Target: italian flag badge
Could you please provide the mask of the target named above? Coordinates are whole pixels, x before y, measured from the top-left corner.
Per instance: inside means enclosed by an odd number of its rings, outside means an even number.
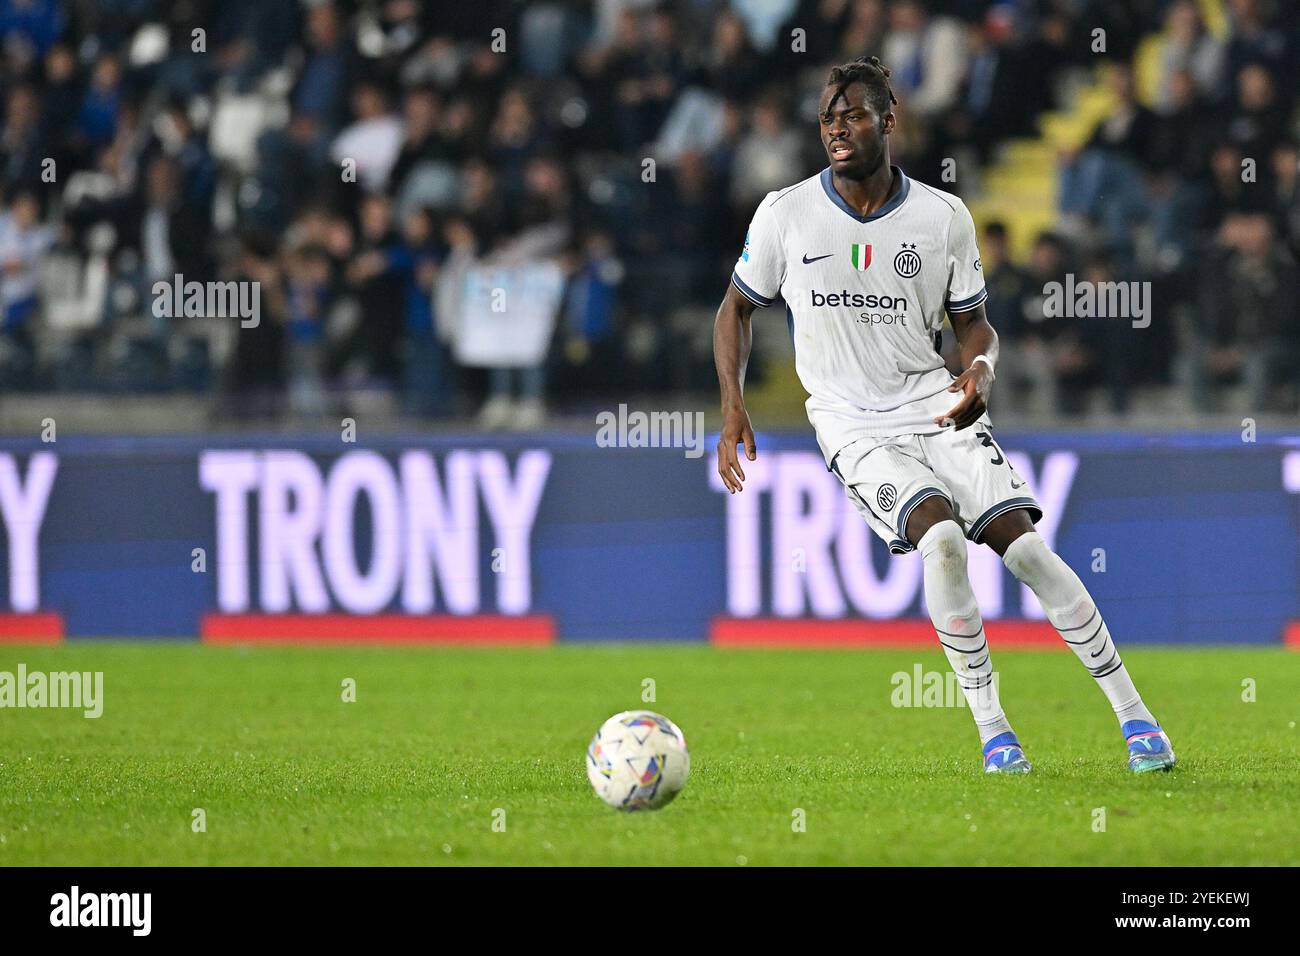
[[[865,271],[869,266],[871,262],[872,252],[872,246],[869,244],[851,244],[850,258],[854,269],[860,271]]]

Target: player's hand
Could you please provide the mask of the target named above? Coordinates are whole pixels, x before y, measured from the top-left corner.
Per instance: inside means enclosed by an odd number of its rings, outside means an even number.
[[[961,392],[964,396],[946,414],[933,419],[936,424],[945,427],[952,425],[958,431],[975,423],[987,409],[987,399],[993,380],[992,370],[982,361],[978,361],[956,378],[946,391],[951,392]]]
[[[751,461],[756,460],[756,448],[754,434],[748,413],[743,407],[729,408],[724,413],[724,421],[717,449],[718,455],[718,471],[724,485],[731,494],[743,490],[742,484],[746,478],[737,453],[737,446],[743,443],[745,450],[745,457]]]

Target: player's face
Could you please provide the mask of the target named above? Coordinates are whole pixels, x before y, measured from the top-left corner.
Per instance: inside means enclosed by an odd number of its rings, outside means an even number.
[[[831,106],[831,100],[835,93],[835,87],[827,87],[823,92],[819,106],[820,135],[832,169],[836,174],[854,179],[865,178],[880,168],[886,157],[886,136],[894,128],[895,116],[891,110],[882,117],[866,102],[866,84],[854,83]]]

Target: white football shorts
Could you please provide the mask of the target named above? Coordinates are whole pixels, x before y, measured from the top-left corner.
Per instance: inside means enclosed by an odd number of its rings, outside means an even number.
[[[844,485],[848,496],[873,530],[887,543],[892,553],[901,554],[915,550],[906,535],[906,523],[913,509],[930,495],[946,497],[967,538],[978,543],[989,522],[1003,514],[1016,509],[1026,509],[1035,523],[1042,517],[1041,508],[992,435],[989,420],[986,416],[961,431],[951,428],[932,434],[860,439],[842,448],[834,457],[831,468]]]

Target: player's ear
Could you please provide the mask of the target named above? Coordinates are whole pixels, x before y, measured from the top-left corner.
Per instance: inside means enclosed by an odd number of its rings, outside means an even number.
[[[882,135],[889,135],[895,129],[896,123],[896,117],[894,112],[890,110],[881,118],[880,131]]]

